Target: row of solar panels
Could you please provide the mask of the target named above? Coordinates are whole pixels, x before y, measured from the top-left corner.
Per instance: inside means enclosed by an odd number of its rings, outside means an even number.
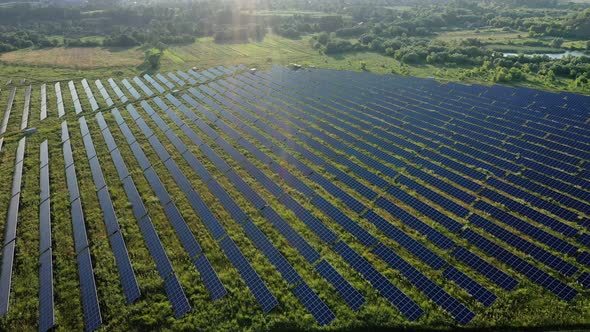
[[[16,92],[16,87],[11,90],[11,91],[9,96],[7,105],[0,128],[0,135],[6,133],[7,128],[11,112],[13,105]]]
[[[0,317],[4,317],[9,310],[13,264],[14,262],[14,255],[17,239],[17,225],[19,217],[19,208],[21,196],[21,189],[25,152],[26,142],[26,138],[22,137],[19,141],[16,153],[13,179],[12,184],[10,198],[6,220],[4,227],[4,238],[2,248],[2,260],[0,274]]]
[[[23,112],[21,121],[20,130],[24,130],[28,127],[28,123],[30,108],[30,102],[31,98],[32,86],[28,85],[25,91],[25,98]]]
[[[53,272],[51,234],[51,201],[50,178],[48,141],[46,140],[40,144],[40,176],[39,180],[40,192],[39,219],[39,254],[40,252],[39,262],[39,331],[44,332],[50,330],[55,325],[54,304]]]
[[[61,124],[62,130],[62,146],[66,179],[69,196],[70,209],[75,251],[77,261],[84,318],[84,323],[86,331],[92,331],[98,328],[102,323],[102,318],[98,298],[87,233],[77,176],[67,122],[65,121]]]

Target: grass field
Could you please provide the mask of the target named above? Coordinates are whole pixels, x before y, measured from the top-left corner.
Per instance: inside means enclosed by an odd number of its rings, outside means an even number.
[[[454,67],[438,67],[430,65],[406,65],[390,57],[371,52],[348,53],[330,56],[319,53],[311,48],[307,37],[295,40],[269,34],[262,41],[243,44],[219,44],[214,42],[212,38],[200,38],[194,44],[172,47],[165,50],[159,71],[185,70],[192,67],[205,68],[220,65],[230,66],[244,64],[250,67],[267,68],[274,64],[285,65],[292,63],[321,68],[361,71],[361,63],[365,63],[368,71],[381,74],[392,73],[422,77],[434,77],[438,79],[455,81],[464,79],[461,74],[462,68]],[[131,77],[143,73],[139,66],[143,61],[143,51],[137,48],[125,50],[113,50],[101,48],[75,49],[56,48],[45,50],[23,50],[0,55],[0,63],[5,63],[0,68],[0,81],[27,79],[33,82],[56,81],[77,78],[97,79],[107,77]],[[557,49],[502,44],[514,34],[494,31],[482,33],[502,43],[493,45],[495,48],[518,52],[561,51]],[[581,89],[568,87],[571,80],[560,78],[553,84],[548,84],[533,76],[520,84],[551,90],[570,90],[582,93],[589,93]],[[441,33],[440,38],[445,40],[470,38],[474,36],[482,36],[471,31]],[[489,77],[471,78],[471,82],[475,82],[489,84]],[[79,57],[75,54],[84,55]],[[63,60],[68,58],[72,61]]]
[[[137,66],[143,62],[143,53],[136,48],[128,49],[83,48],[49,48],[51,49],[31,50],[27,49],[6,53],[0,55],[0,61],[8,64],[25,65],[31,65],[80,69],[88,69]]]

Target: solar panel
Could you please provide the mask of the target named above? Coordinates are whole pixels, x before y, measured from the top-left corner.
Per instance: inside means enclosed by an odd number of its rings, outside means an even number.
[[[224,237],[220,242],[221,248],[237,270],[244,281],[258,302],[264,313],[270,312],[273,308],[277,306],[278,302],[259,276],[246,259],[230,237]]]
[[[104,222],[106,226],[107,230],[107,234],[109,236],[119,230],[119,225],[118,220],[114,211],[111,198],[106,186],[101,189],[97,193],[100,205],[103,215]]]
[[[450,266],[444,270],[443,275],[446,278],[453,281],[462,288],[464,289],[478,301],[487,307],[491,306],[497,298],[495,294],[488,290],[472,279],[459,270],[452,266]]]
[[[57,82],[54,87],[56,95],[57,100],[58,114],[59,119],[65,115],[65,111],[63,102],[60,84],[61,83]]]
[[[41,97],[41,101],[40,120],[44,120],[47,116],[47,101],[46,84],[42,84],[40,90],[41,88],[41,93],[40,91]]]
[[[77,258],[80,283],[82,296],[82,300],[84,319],[85,331],[93,331],[99,328],[102,324],[102,319],[96,288],[90,253],[88,248],[78,254]]]
[[[71,96],[73,101],[76,114],[80,114],[82,111],[82,109],[77,92],[73,81],[69,81],[68,84],[70,91]]]
[[[327,262],[325,260],[321,260],[315,267],[316,271],[334,287],[343,298],[350,308],[356,311],[365,303],[365,299],[360,292],[359,292]]]
[[[312,314],[320,326],[328,325],[334,318],[335,320],[335,315],[325,303],[313,291],[306,283],[302,282],[292,290],[295,295]]]
[[[150,90],[139,77],[134,77],[133,80],[142,90],[146,95],[150,97],[154,95],[153,91]]]
[[[185,193],[189,202],[193,208],[197,213],[202,221],[209,230],[214,239],[217,240],[226,235],[226,231],[223,228],[220,223],[215,216],[214,216],[198,194],[193,190],[191,190]]]
[[[40,204],[39,209],[39,233],[40,231],[39,240],[39,247],[41,254],[47,250],[51,247],[51,211],[50,200],[45,200]]]
[[[167,216],[179,239],[181,243],[191,259],[195,257],[200,254],[202,250],[201,248],[180,212],[174,203],[170,202],[164,209],[164,211]]]
[[[381,208],[405,224],[423,234],[432,242],[441,248],[446,249],[450,248],[455,244],[452,240],[427,224],[409,213],[390,201],[380,196],[375,202],[375,206]]]
[[[246,183],[242,177],[238,175],[235,171],[231,170],[225,174],[226,176],[232,183],[243,195],[258,211],[267,205],[266,201],[253,189]]]
[[[128,178],[123,179],[123,185],[132,206],[132,210],[137,220],[141,219],[148,214],[146,210],[142,200],[131,177],[126,177]]]
[[[173,310],[177,319],[181,318],[181,317],[192,310],[187,298],[175,274],[173,274],[164,281],[164,287],[167,295],[172,305]]]
[[[80,199],[78,198],[70,202],[71,219],[73,230],[75,249],[75,253],[79,253],[84,249],[88,247],[88,240],[87,236],[84,216]]]
[[[229,212],[232,217],[237,223],[241,223],[249,218],[229,195],[219,184],[216,180],[212,180],[207,183],[207,186],[211,192],[215,195],[220,202],[223,207]]]
[[[156,232],[149,216],[144,216],[139,222],[139,226],[151,255],[154,259],[159,274],[162,279],[165,279],[173,273],[172,267],[168,257],[163,247],[159,237]]]
[[[68,188],[70,202],[75,200],[79,198],[80,196],[77,180],[75,168],[76,167],[72,164],[70,167],[66,168],[66,180]]]
[[[584,272],[578,277],[577,282],[581,284],[585,289],[590,289],[590,273],[586,272]]]
[[[111,157],[115,165],[120,180],[122,180],[128,177],[129,176],[129,172],[123,159],[118,148],[115,147],[115,149],[111,151]]]
[[[203,279],[205,286],[213,300],[219,299],[223,297],[228,293],[226,289],[221,282],[213,268],[205,255],[200,255],[194,262],[195,266]]]
[[[382,259],[392,268],[400,271],[404,277],[424,293],[442,308],[450,313],[457,321],[460,325],[465,325],[475,317],[475,314],[453,297],[447,293],[439,286],[433,282],[400,257],[392,250],[381,243],[376,246],[371,251]]]
[[[124,79],[121,81],[125,87],[131,94],[136,100],[141,98],[141,96],[137,91],[130,83],[127,79]]]
[[[39,331],[44,332],[48,331],[55,325],[54,306],[53,276],[52,257],[52,251],[49,249],[41,254],[39,261],[39,319],[38,323],[39,327]]]
[[[128,305],[134,302],[140,297],[140,290],[129,258],[127,249],[121,232],[117,232],[111,235],[109,239],[118,270],[119,276]]]
[[[322,223],[322,222],[296,201],[288,194],[283,194],[279,199],[279,201],[292,211],[299,220],[303,222],[321,239],[325,242],[330,244],[335,242],[339,238],[336,234]]]
[[[26,87],[25,98],[23,112],[20,129],[23,130],[27,128],[28,126],[28,122],[30,107],[31,92],[32,86],[30,85]]]
[[[334,245],[333,249],[349,264],[379,291],[379,293],[400,310],[401,312],[408,320],[413,321],[417,320],[424,312],[414,301],[396,287],[380,273],[363,257],[357,253],[341,240]]]
[[[494,283],[499,286],[508,291],[513,290],[518,285],[518,281],[505,273],[499,269],[463,247],[458,247],[452,251],[452,255],[456,258],[480,273]]]
[[[2,263],[0,273],[0,317],[4,317],[8,312],[9,308],[9,304],[10,291],[12,279],[12,271],[14,256],[15,245],[15,241],[11,241],[5,245],[2,251]]]
[[[395,241],[432,268],[438,270],[445,266],[447,262],[429,249],[377,214],[374,211],[370,210],[363,214],[364,219],[365,218],[391,239]]]
[[[292,266],[268,239],[264,233],[250,220],[247,220],[242,226],[248,237],[275,267],[280,272],[282,276],[289,285],[293,285],[301,281],[301,277]]]
[[[542,286],[553,293],[560,298],[567,301],[572,300],[578,293],[576,290],[556,279],[552,276],[520,258],[486,238],[468,229],[460,235],[483,251],[496,258],[520,273],[524,275],[532,281]]]
[[[159,92],[157,93],[162,93],[165,91],[163,87],[152,78],[152,77],[147,74],[146,73],[143,77]]]

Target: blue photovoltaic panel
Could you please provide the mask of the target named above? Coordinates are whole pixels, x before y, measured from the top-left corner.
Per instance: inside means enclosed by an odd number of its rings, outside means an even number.
[[[278,270],[289,285],[293,285],[301,280],[300,276],[285,258],[272,244],[265,235],[252,221],[249,220],[243,224],[243,228],[250,239],[275,267]]]
[[[552,276],[520,258],[486,238],[469,229],[461,234],[462,237],[485,252],[493,256],[527,277],[532,281],[544,287],[563,300],[570,301],[579,293],[576,290],[556,279]]]
[[[93,179],[95,186],[96,189],[99,190],[107,185],[104,179],[103,175],[98,158],[94,157],[89,160],[89,162]]]
[[[342,241],[338,241],[333,247],[336,252],[349,264],[379,291],[381,295],[398,308],[401,312],[408,320],[413,321],[417,320],[424,312],[418,305],[405,294],[396,287],[373,267],[366,259],[357,253]]]
[[[590,289],[590,273],[586,272],[583,272],[577,280],[585,289]]]
[[[230,237],[225,237],[220,242],[221,247],[229,259],[236,268],[261,307],[264,313],[270,312],[274,307],[278,305],[278,302],[259,276],[246,259]]]
[[[577,261],[578,262],[585,265],[590,267],[590,252],[581,252],[576,259]]]
[[[264,208],[261,212],[266,219],[273,224],[276,229],[285,237],[285,239],[303,255],[308,262],[312,263],[316,261],[320,258],[320,254],[288,223],[270,206]]]
[[[40,231],[39,246],[40,252],[44,252],[51,247],[51,211],[50,200],[45,200],[40,204],[39,209],[39,233]]]
[[[147,211],[139,194],[137,190],[132,178],[128,177],[123,180],[123,186],[128,196],[132,206],[132,210],[137,220],[141,219],[147,215]]]
[[[445,266],[447,262],[429,249],[377,214],[373,211],[369,210],[362,216],[366,219],[380,229],[383,233],[406,249],[432,268],[438,270]]]
[[[52,261],[52,251],[49,249],[41,254],[39,261],[39,323],[39,332],[45,332],[51,329],[55,325],[54,306],[53,272]]]
[[[192,232],[186,223],[180,212],[173,202],[171,202],[163,209],[176,233],[181,243],[191,259],[195,257],[200,254],[202,250]]]
[[[452,253],[453,256],[481,274],[497,285],[508,291],[514,290],[519,282],[499,269],[463,247],[457,247]]]
[[[217,240],[224,236],[226,232],[217,219],[211,212],[207,206],[200,197],[194,190],[189,190],[186,194],[188,201],[199,216],[201,220],[209,230],[214,239]]]
[[[219,184],[216,180],[212,180],[207,183],[207,186],[212,193],[216,196],[222,205],[230,214],[234,220],[238,223],[245,221],[248,217],[243,211],[229,195]]]
[[[448,249],[454,245],[453,241],[430,226],[401,208],[390,201],[380,196],[375,202],[375,206],[382,208],[393,216],[401,221],[405,224],[425,235],[428,239],[441,248]]]
[[[233,184],[244,196],[248,201],[253,204],[256,209],[260,210],[267,205],[266,201],[251,187],[246,183],[242,177],[238,175],[235,171],[231,170],[225,175]]]
[[[172,267],[167,255],[157,234],[152,223],[150,218],[147,216],[139,221],[139,226],[151,255],[154,259],[159,274],[162,279],[166,278],[173,273]]]
[[[299,220],[303,222],[321,239],[325,242],[330,244],[335,242],[339,238],[336,234],[322,223],[322,222],[296,201],[288,194],[283,194],[279,199],[279,201],[292,211]]]
[[[102,319],[96,288],[90,253],[88,248],[79,253],[77,259],[81,290],[82,290],[82,300],[85,331],[89,332],[98,329],[102,324]]]
[[[127,249],[121,232],[116,232],[109,238],[118,270],[120,281],[127,300],[127,304],[130,304],[136,301],[140,296],[140,290],[129,258]]]
[[[356,311],[365,303],[365,298],[358,291],[327,262],[325,260],[321,260],[315,267],[316,271],[334,287],[343,298],[349,306],[352,309]]]
[[[173,310],[176,318],[179,319],[187,313],[191,311],[192,309],[180,284],[175,274],[173,274],[164,281],[164,287],[167,295],[172,305]]]
[[[458,285],[465,290],[471,295],[478,301],[487,307],[491,306],[497,298],[495,294],[488,290],[472,279],[454,267],[450,266],[443,272],[443,276],[450,280],[454,281]]]
[[[439,286],[433,282],[400,257],[392,250],[381,243],[371,250],[371,251],[383,260],[392,268],[400,271],[401,274],[442,308],[448,312],[456,319],[459,324],[464,325],[470,322],[476,315],[460,302],[446,292]]]
[[[228,293],[226,289],[221,282],[217,274],[214,270],[210,263],[205,255],[200,255],[194,262],[195,266],[203,279],[205,286],[213,300],[219,299],[223,297]]]
[[[88,240],[86,232],[85,220],[80,199],[78,198],[70,203],[71,207],[71,214],[74,240],[75,248],[75,252],[78,253],[82,251],[83,249],[88,247]]]
[[[306,283],[302,282],[292,290],[295,295],[312,314],[315,318],[319,325],[322,326],[329,324],[335,317],[335,315],[332,311]]]
[[[10,301],[9,301],[11,290],[12,274],[12,270],[14,258],[15,244],[16,241],[12,241],[5,245],[2,251],[2,263],[0,273],[0,317],[4,317],[8,313]]]
[[[110,235],[116,232],[119,228],[119,224],[113,207],[111,198],[107,186],[101,188],[97,193],[103,216],[104,222],[107,229],[107,234]]]
[[[362,227],[355,222],[342,212],[322,197],[318,195],[313,198],[310,202],[319,209],[325,213],[338,223],[355,237],[359,241],[366,246],[370,246],[377,242],[377,239]]]

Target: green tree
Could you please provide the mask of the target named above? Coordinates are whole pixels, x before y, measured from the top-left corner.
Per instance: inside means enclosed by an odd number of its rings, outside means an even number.
[[[559,48],[563,45],[564,41],[564,39],[562,38],[555,38],[551,41],[550,46],[554,48]]]

